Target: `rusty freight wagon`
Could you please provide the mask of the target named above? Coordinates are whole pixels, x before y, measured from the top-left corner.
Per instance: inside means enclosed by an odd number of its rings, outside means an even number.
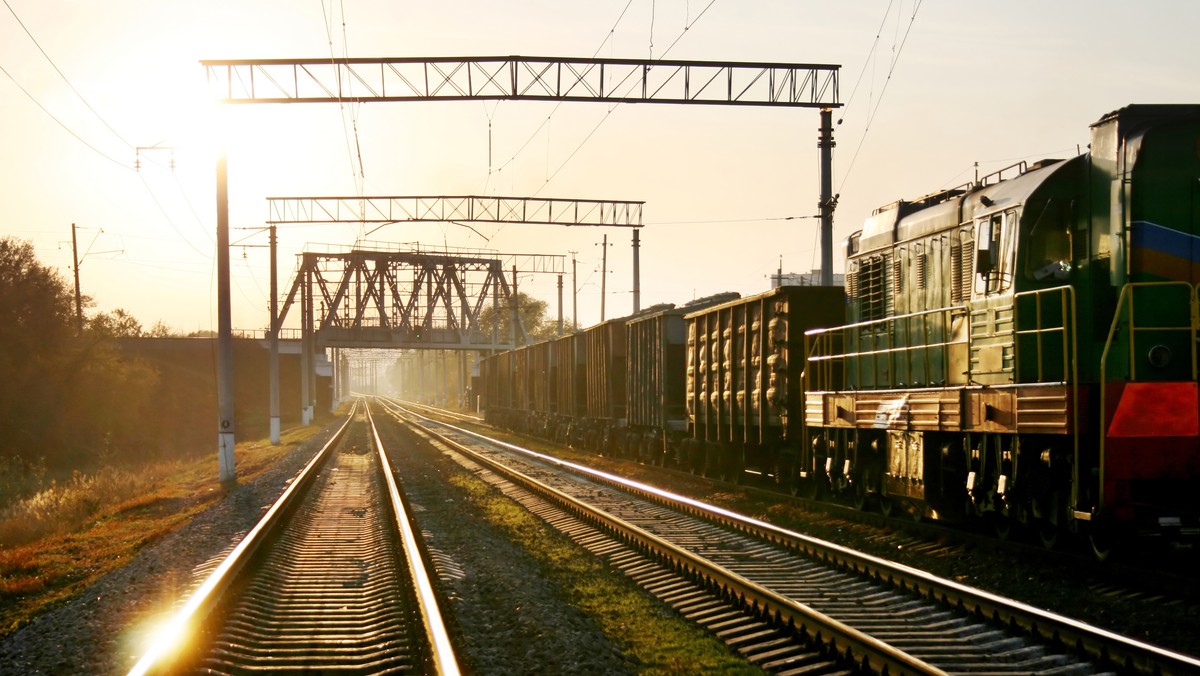
[[[586,389],[585,347],[583,334],[570,334],[551,340],[551,376],[553,383],[553,394],[552,405],[554,425],[553,438],[557,442],[578,445],[582,443],[581,428],[577,421],[585,415]]]
[[[672,455],[688,429],[685,402],[685,374],[687,329],[685,315],[723,302],[739,299],[738,293],[726,293],[692,301],[681,307],[665,304],[652,307],[629,319],[626,324],[628,358],[627,393],[627,430],[625,436],[626,454],[654,464],[661,464]]]
[[[764,293],[732,301],[687,314],[686,389],[685,401],[689,436],[680,446],[679,461],[696,471],[737,481],[748,467],[773,476],[780,484],[793,481],[804,419],[802,376],[805,360],[804,331],[811,328],[839,325],[846,309],[843,287],[783,286]]]
[[[479,362],[482,403],[485,413],[485,418],[489,423],[500,426],[507,426],[514,410],[514,351],[503,351],[485,357]]]
[[[581,333],[584,353],[584,411],[580,425],[583,447],[601,453],[612,453],[619,450],[617,441],[618,430],[626,425],[626,382],[627,370],[626,317],[606,321],[586,329]]]

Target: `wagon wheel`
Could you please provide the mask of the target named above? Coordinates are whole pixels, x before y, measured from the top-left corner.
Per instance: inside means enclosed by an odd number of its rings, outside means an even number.
[[[719,474],[721,470],[720,464],[721,456],[719,445],[712,442],[704,442],[702,449],[702,475],[708,478],[720,478]]]
[[[797,477],[793,483],[794,488],[793,495],[810,500],[816,500],[822,497],[826,491],[823,488],[825,483],[823,476],[819,476],[814,473],[810,473],[809,476],[803,478]]]
[[[1013,528],[1014,522],[1007,514],[1000,511],[993,511],[988,514],[987,519],[996,537],[1002,541],[1007,541],[1011,535]]]
[[[796,486],[796,475],[794,465],[790,462],[785,462],[777,459],[772,466],[772,470],[773,482],[779,491],[790,494],[795,494]]]
[[[740,451],[722,445],[718,457],[718,470],[722,479],[727,482],[735,484],[740,484],[744,475],[744,462]]]
[[[852,494],[852,502],[855,509],[863,512],[870,506],[873,497],[881,495],[880,487],[881,479],[878,468],[869,465],[860,471],[854,486]]]
[[[878,496],[878,504],[880,513],[886,517],[891,517],[896,509],[896,500],[886,495],[881,492]]]

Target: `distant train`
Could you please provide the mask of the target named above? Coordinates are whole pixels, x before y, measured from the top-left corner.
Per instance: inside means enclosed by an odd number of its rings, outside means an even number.
[[[1185,538],[1200,535],[1200,398],[1197,375],[1200,263],[1200,105],[1130,105],[1092,124],[1089,152],[1070,159],[1015,165],[970,184],[882,207],[846,243],[846,288],[782,287],[748,298],[715,298],[680,308],[662,306],[558,339],[491,356],[481,364],[482,396],[491,421],[605,453],[623,453],[735,480],[751,469],[790,491],[847,498],[857,505],[947,519],[984,518],[1003,536],[1014,526],[1030,527],[1049,546],[1066,532],[1088,535],[1098,554],[1108,551],[1112,538],[1141,534]]]

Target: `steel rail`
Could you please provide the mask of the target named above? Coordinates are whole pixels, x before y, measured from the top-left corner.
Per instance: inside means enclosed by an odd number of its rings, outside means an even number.
[[[387,455],[368,405],[366,411],[381,468],[384,473],[390,503],[397,528],[401,536],[403,549],[405,553],[416,589],[419,608],[431,653],[431,659],[437,673],[446,676],[457,676],[460,671],[452,644],[442,616],[430,575],[425,565],[424,549],[415,531],[395,480]]]
[[[673,563],[673,567],[685,574],[721,589],[726,597],[737,599],[744,608],[752,609],[765,619],[773,618],[779,626],[789,626],[831,655],[836,655],[848,665],[894,676],[902,674],[941,675],[945,672],[888,644],[800,603],[767,589],[633,525],[495,461],[476,453],[452,439],[425,428],[419,428],[443,443],[565,508],[597,524],[656,557]],[[496,441],[445,423],[438,423],[463,433],[518,450],[515,446]],[[437,422],[391,403],[394,409],[429,422]],[[530,451],[524,451],[537,457],[564,465],[573,465]]]
[[[579,472],[600,481],[618,485],[636,495],[670,506],[787,547],[848,570],[858,572],[912,591],[925,597],[961,607],[980,617],[988,617],[1007,626],[1021,629],[1036,638],[1072,647],[1083,655],[1115,664],[1128,671],[1143,674],[1200,674],[1200,659],[1168,650],[1010,599],[935,576],[927,572],[882,559],[792,531],[683,496],[504,442],[442,421],[435,421],[410,411],[414,415],[485,442]]]
[[[157,640],[129,672],[130,676],[140,676],[144,674],[170,672],[178,659],[188,637],[193,636],[200,625],[212,612],[240,573],[262,548],[271,533],[299,501],[319,473],[318,469],[349,428],[357,408],[357,403],[339,429],[305,466],[297,477],[288,486],[263,517],[212,572],[189,598],[183,607],[159,630]]]

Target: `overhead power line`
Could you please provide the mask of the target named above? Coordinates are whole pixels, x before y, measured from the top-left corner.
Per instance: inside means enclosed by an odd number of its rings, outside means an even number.
[[[4,4],[30,39],[41,53],[72,91],[104,126],[126,145],[132,148],[134,146],[117,132],[90,104],[75,87],[49,56],[10,5],[8,0],[4,0]]]
[[[0,72],[2,72],[36,105],[48,116],[74,138],[91,150],[102,157],[128,170],[133,168],[120,161],[113,158],[97,148],[83,138],[52,113],[27,90],[2,66],[0,66]]]
[[[895,51],[886,77],[878,99],[868,115],[865,128],[840,184],[837,192],[840,193],[848,179],[857,158],[864,144],[874,119],[880,108],[885,94],[901,55],[920,7],[922,0],[916,0],[913,11],[903,37]]]

